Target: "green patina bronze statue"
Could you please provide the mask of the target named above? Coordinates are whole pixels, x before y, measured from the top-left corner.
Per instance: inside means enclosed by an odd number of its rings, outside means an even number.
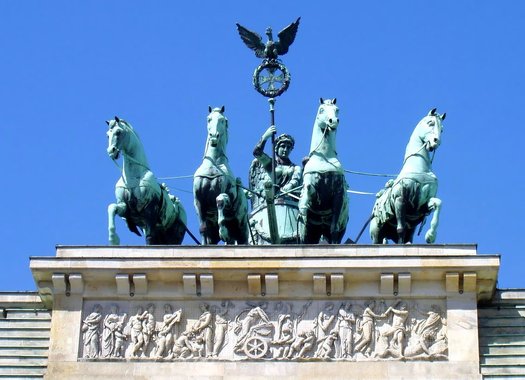
[[[221,240],[228,244],[248,244],[247,199],[241,187],[240,179],[234,177],[230,167],[226,153],[226,148],[228,140],[228,121],[224,114],[224,108],[209,108],[209,114],[207,118],[207,138],[203,162],[195,172],[193,185],[194,203],[200,222],[199,230],[202,237],[202,244],[216,244]]]
[[[258,58],[271,59],[277,59],[279,55],[283,55],[287,53],[291,44],[293,43],[297,32],[300,20],[300,16],[297,20],[286,27],[278,33],[278,41],[273,40],[272,28],[270,26],[266,30],[268,41],[264,44],[261,36],[255,32],[249,30],[238,23],[236,25],[241,38],[248,48],[254,50],[255,54]]]
[[[271,126],[265,132],[255,147],[253,154],[255,158],[249,169],[252,212],[250,216],[250,224],[254,230],[253,232],[254,238],[253,244],[268,244],[272,242],[270,231],[271,222],[266,212],[267,205],[266,191],[268,184],[272,185],[275,177],[275,182],[271,194],[276,196],[273,202],[275,210],[275,221],[280,244],[297,243],[297,230],[298,202],[302,181],[302,168],[291,161],[289,156],[295,145],[295,141],[293,137],[287,134],[283,134],[275,138],[274,146],[275,156],[275,163],[272,164],[272,158],[264,152],[266,141],[276,133],[276,126]],[[275,166],[275,174],[273,171]]]
[[[108,205],[108,221],[109,243],[113,245],[121,244],[115,228],[115,214],[125,219],[129,229],[140,236],[139,228],[143,232],[147,245],[181,244],[186,230],[186,213],[178,198],[170,195],[165,185],[159,184],[155,176],[150,169],[142,144],[137,134],[129,123],[115,116],[114,120],[107,121],[109,129],[107,133],[108,139],[108,145],[107,152],[110,158],[116,162],[121,153],[123,158],[122,174],[115,187],[116,202]]]
[[[336,100],[324,100],[320,98],[321,103],[319,107],[313,129],[310,151],[304,168],[303,183],[299,204],[300,220],[300,239],[303,244],[318,244],[322,236],[329,243],[336,244],[340,243],[346,230],[346,226],[349,218],[348,205],[348,199],[346,193],[348,187],[345,178],[343,168],[337,156],[336,145],[336,134],[339,122]]]
[[[286,27],[278,33],[278,40],[274,41],[271,27],[266,28],[267,42],[263,43],[261,36],[255,32],[251,31],[237,23],[237,29],[242,40],[248,48],[252,49],[258,58],[263,58],[262,63],[255,69],[253,77],[253,84],[256,90],[261,94],[267,97],[272,98],[282,95],[288,89],[291,78],[286,66],[278,59],[278,55],[283,55],[287,53],[291,44],[294,42],[300,20],[300,16],[297,20]]]
[[[433,212],[430,228],[425,235],[426,242],[431,244],[435,242],[441,207],[441,200],[436,197],[438,182],[437,178],[432,171],[432,159],[430,153],[435,151],[441,144],[442,122],[445,118],[446,114],[439,115],[433,108],[416,126],[407,145],[402,169],[396,179],[388,181],[384,189],[379,192],[373,209],[370,225],[370,235],[374,244],[385,243],[389,240],[399,243],[411,243],[417,225],[424,222],[426,216]]]

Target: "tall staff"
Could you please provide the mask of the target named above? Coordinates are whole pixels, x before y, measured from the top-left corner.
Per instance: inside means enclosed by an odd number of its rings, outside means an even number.
[[[248,48],[254,50],[256,57],[264,59],[261,63],[255,70],[253,76],[253,84],[255,89],[264,96],[269,98],[270,110],[270,122],[271,126],[275,126],[275,107],[276,97],[280,96],[288,89],[291,78],[288,70],[284,64],[278,59],[278,55],[283,55],[287,53],[290,45],[294,42],[300,20],[300,16],[296,21],[292,23],[279,32],[277,41],[273,40],[272,30],[269,26],[266,30],[267,42],[263,43],[261,36],[255,32],[249,30],[237,23],[237,28],[241,38]],[[265,187],[268,215],[270,223],[270,232],[272,243],[276,244],[280,242],[276,220],[274,200],[274,190],[276,181],[275,133],[272,133],[272,185]]]

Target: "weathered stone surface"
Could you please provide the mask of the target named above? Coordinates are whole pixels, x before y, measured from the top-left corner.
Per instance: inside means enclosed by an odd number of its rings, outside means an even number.
[[[51,316],[51,311],[44,307],[40,298],[35,292],[1,292],[0,297],[0,378],[13,378],[36,379],[42,378],[46,370],[50,336]]]
[[[52,292],[53,312],[48,378],[87,378],[87,374],[104,377],[171,378],[193,376],[225,378],[241,378],[251,376],[290,378],[336,378],[351,373],[353,378],[452,378],[479,379],[477,301],[489,299],[494,292],[500,258],[495,255],[477,255],[474,246],[316,246],[292,246],[266,247],[58,247],[57,258],[35,257],[30,260],[36,282],[44,292]],[[82,276],[83,294],[67,293],[64,288],[53,289],[52,277],[57,274]],[[148,281],[143,295],[118,291],[116,277],[126,273],[129,281],[139,274]],[[391,274],[391,287],[380,287],[385,274]],[[454,277],[446,274],[457,274],[458,287],[447,285]],[[194,288],[190,293],[184,283],[194,278]],[[259,286],[258,291],[249,292],[251,281]],[[465,273],[471,283],[464,286]],[[203,286],[208,289],[206,295],[199,291]],[[315,286],[315,278],[325,280]]]
[[[504,291],[497,291],[491,303],[482,305],[478,308],[479,324],[479,341],[481,373],[488,379],[525,378],[525,290],[506,290]]]

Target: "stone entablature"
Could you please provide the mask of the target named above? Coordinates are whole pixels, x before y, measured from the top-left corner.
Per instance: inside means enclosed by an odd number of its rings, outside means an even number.
[[[336,246],[297,246],[131,247],[58,247],[56,257],[33,257],[31,267],[40,292],[53,307],[52,340],[49,361],[49,378],[59,378],[66,367],[74,377],[90,371],[107,375],[122,362],[136,372],[161,371],[166,376],[188,370],[187,375],[204,375],[199,369],[225,372],[224,362],[238,363],[231,375],[242,372],[243,363],[268,363],[261,368],[261,374],[280,366],[293,377],[308,376],[312,372],[304,371],[306,362],[315,365],[315,371],[327,376],[335,370],[329,364],[334,362],[348,370],[363,368],[358,363],[372,361],[384,377],[396,378],[389,371],[415,377],[440,378],[444,374],[461,374],[462,378],[479,378],[479,364],[476,305],[478,301],[490,299],[494,291],[499,267],[499,255],[477,255],[475,245],[445,246]],[[191,369],[182,363],[196,361],[208,363]],[[161,363],[172,363],[175,367],[166,367]],[[427,375],[437,370],[435,377]],[[439,362],[449,363],[444,368]]]
[[[444,296],[449,292],[475,292],[479,301],[490,299],[495,289],[499,260],[497,255],[476,255],[476,247],[471,245],[393,246],[341,246],[226,246],[152,247],[57,247],[57,257],[31,257],[31,266],[40,294],[49,303],[56,294],[74,294],[89,298],[98,296],[103,285],[106,294],[129,296],[165,297],[167,290],[172,298],[199,296],[225,298],[266,297],[265,299],[290,297],[303,299],[330,296],[360,298],[409,295],[413,297]]]

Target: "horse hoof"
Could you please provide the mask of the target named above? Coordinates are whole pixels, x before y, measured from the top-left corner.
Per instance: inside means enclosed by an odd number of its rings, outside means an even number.
[[[112,235],[114,236],[110,236],[109,240],[109,244],[112,245],[120,245],[120,237],[119,239],[118,235]]]
[[[425,235],[425,239],[428,244],[432,244],[434,243],[436,238],[435,234],[430,231],[426,231],[428,232]]]

